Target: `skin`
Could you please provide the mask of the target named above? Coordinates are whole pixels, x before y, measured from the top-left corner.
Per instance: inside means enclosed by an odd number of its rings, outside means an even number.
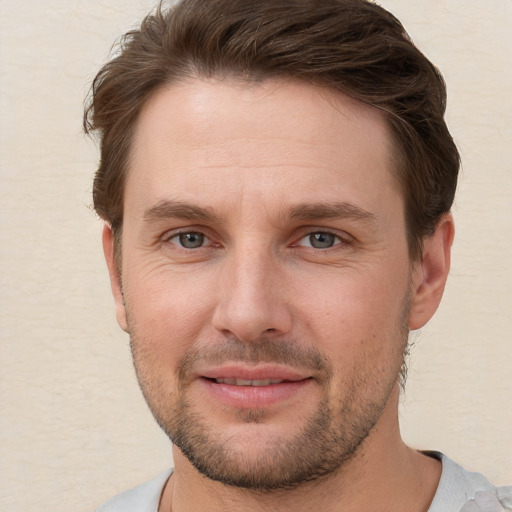
[[[115,264],[112,230],[106,225],[103,240],[120,326],[130,334],[135,365],[143,393],[160,425],[179,445],[173,447],[175,472],[165,488],[159,510],[191,511],[268,510],[366,510],[427,511],[440,477],[439,463],[407,447],[401,439],[398,424],[399,374],[409,329],[418,329],[428,321],[439,304],[449,268],[453,223],[450,215],[443,216],[434,235],[426,240],[421,261],[409,261],[402,198],[393,171],[393,146],[383,113],[339,93],[300,83],[278,80],[249,85],[227,81],[199,79],[167,87],[155,93],[144,106],[136,127],[125,194],[121,270]],[[247,388],[217,384],[211,379],[223,375],[260,379],[275,374],[294,380],[295,385]],[[305,463],[311,459],[323,471],[310,472],[310,481],[286,483],[284,475]],[[245,478],[245,489],[228,484],[227,475]],[[213,463],[206,470],[193,458]]]

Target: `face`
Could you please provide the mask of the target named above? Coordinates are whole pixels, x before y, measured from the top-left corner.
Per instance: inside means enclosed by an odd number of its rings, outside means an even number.
[[[381,423],[398,380],[409,328],[412,277],[405,232],[404,205],[393,171],[391,139],[382,113],[338,93],[292,82],[270,81],[255,85],[197,80],[160,90],[145,104],[136,129],[125,193],[121,279],[110,263],[120,325],[130,333],[134,360],[141,388],[157,421],[192,464],[207,477],[229,484],[262,490],[293,487],[336,470],[357,453]]]

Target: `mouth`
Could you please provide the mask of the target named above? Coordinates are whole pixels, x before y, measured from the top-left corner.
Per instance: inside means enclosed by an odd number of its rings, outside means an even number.
[[[266,408],[278,404],[286,404],[296,400],[313,384],[313,377],[303,372],[279,366],[271,366],[267,365],[256,367],[241,365],[233,365],[210,369],[201,372],[198,379],[213,402],[219,402],[225,406],[240,409]]]
[[[311,377],[311,373],[307,371],[295,369],[277,364],[266,364],[249,365],[242,363],[227,363],[221,366],[199,369],[195,376],[208,379],[217,383],[241,386],[267,386],[273,384],[278,384],[284,382],[293,382],[303,380]]]
[[[209,379],[219,384],[225,384],[237,386],[254,386],[261,387],[269,386],[275,384],[280,384],[284,382],[292,382],[284,379],[256,379],[252,380],[237,378],[217,378],[215,379]]]

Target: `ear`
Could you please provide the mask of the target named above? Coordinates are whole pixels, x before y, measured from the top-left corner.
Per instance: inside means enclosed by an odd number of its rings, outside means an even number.
[[[103,231],[102,240],[104,253],[109,273],[112,291],[114,298],[116,309],[116,318],[121,328],[126,332],[128,332],[127,316],[123,297],[120,270],[117,265],[115,260],[114,243],[114,234],[110,226],[105,224]]]
[[[420,261],[415,262],[413,266],[411,311],[409,323],[409,328],[413,331],[424,326],[430,319],[437,309],[441,300],[450,267],[451,248],[454,236],[454,224],[452,215],[448,213],[442,217],[433,235],[424,239],[423,252]]]

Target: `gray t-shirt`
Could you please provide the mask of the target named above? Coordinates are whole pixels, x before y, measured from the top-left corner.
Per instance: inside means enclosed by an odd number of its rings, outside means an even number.
[[[442,474],[437,490],[428,512],[512,512],[512,486],[502,487],[495,487],[481,474],[467,471],[443,454],[436,452],[426,452],[431,456],[439,459],[442,463]],[[157,512],[161,494],[164,486],[173,470],[169,470],[150,481],[113,498],[98,508],[94,512]]]

